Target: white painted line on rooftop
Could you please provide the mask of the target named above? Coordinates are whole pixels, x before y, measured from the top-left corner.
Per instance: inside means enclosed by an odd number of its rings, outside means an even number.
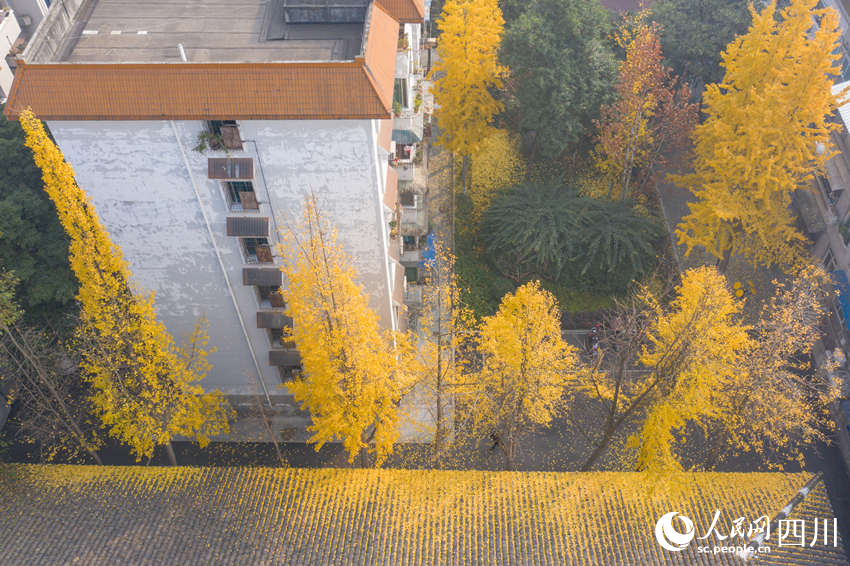
[[[121,35],[122,31],[120,30],[114,30],[109,33],[112,35]]]
[[[94,35],[98,34],[98,30],[83,30],[82,33],[84,35]]]

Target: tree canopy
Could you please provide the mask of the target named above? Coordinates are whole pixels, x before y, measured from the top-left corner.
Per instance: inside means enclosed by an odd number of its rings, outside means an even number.
[[[831,9],[815,9],[817,0],[795,0],[777,14],[774,2],[758,13],[753,12],[753,23],[746,35],[731,43],[722,55],[726,72],[722,83],[708,85],[704,97],[704,109],[708,119],[694,129],[695,157],[692,174],[672,177],[675,182],[690,189],[697,198],[677,229],[678,241],[690,250],[698,245],[725,262],[733,255],[743,256],[755,264],[788,268],[798,264],[806,254],[805,237],[797,230],[790,207],[792,194],[823,167],[831,152],[818,152],[817,147],[831,148],[830,133],[840,127],[828,119],[836,110],[836,97],[831,92],[834,77],[838,75],[836,48],[839,34],[837,13]],[[818,28],[812,35],[813,17],[819,20]]]
[[[675,74],[692,84],[697,89],[701,89],[702,85],[719,82],[724,75],[720,65],[721,53],[736,36],[745,33],[751,20],[747,2],[735,0],[658,0],[651,5],[651,18],[661,26],[661,39],[666,61],[670,64]]]
[[[482,241],[486,242],[489,256],[504,274],[518,281],[535,276],[570,284],[578,288],[623,292],[634,279],[654,266],[655,251],[653,245],[663,234],[657,221],[637,213],[624,202],[593,199],[579,196],[572,190],[547,185],[525,184],[508,190],[494,199],[482,218]]]
[[[40,172],[33,162],[31,153],[24,143],[24,133],[19,123],[0,117],[0,186],[0,265],[14,272],[18,279],[17,296],[23,310],[30,316],[41,316],[72,307],[77,285],[68,263],[68,239],[59,223],[54,207],[43,190]]]
[[[484,360],[481,369],[466,380],[468,384],[463,389],[463,397],[471,407],[473,426],[479,431],[492,434],[503,453],[506,465],[512,467],[520,434],[535,425],[548,426],[556,415],[561,414],[564,408],[563,398],[568,386],[575,381],[578,362],[575,348],[564,341],[561,335],[560,314],[556,300],[536,282],[529,282],[503,297],[497,313],[483,319],[480,331],[479,348]]]
[[[513,127],[524,136],[534,158],[548,159],[557,158],[586,138],[594,120],[598,118],[600,106],[613,100],[613,85],[617,76],[617,65],[608,35],[611,29],[608,13],[597,0],[532,0],[521,14],[507,26],[500,53],[501,61],[511,69],[507,98],[507,116]]]
[[[616,102],[602,107],[594,159],[597,168],[607,185],[607,197],[624,200],[638,190],[647,191],[653,180],[653,168],[664,164],[664,153],[680,150],[686,146],[692,129],[697,119],[697,105],[689,102],[690,90],[671,75],[670,69],[663,65],[657,24],[646,24],[645,13],[641,12],[636,17],[625,19],[616,36],[618,44],[625,49],[625,60],[620,63]]]
[[[434,83],[435,117],[442,128],[438,143],[452,152],[467,156],[477,151],[482,141],[492,133],[491,121],[494,115],[502,109],[502,103],[495,99],[491,90],[501,88],[503,70],[497,60],[497,51],[503,31],[504,22],[496,0],[447,0],[437,24],[441,34],[438,49],[439,57],[433,68]]]
[[[341,441],[351,461],[364,450],[374,452],[378,464],[389,455],[398,436],[398,404],[407,380],[403,379],[397,346],[404,338],[380,332],[377,313],[369,307],[367,297],[347,256],[337,241],[335,230],[320,213],[314,196],[305,201],[303,215],[282,232],[285,263],[282,268],[288,282],[282,292],[292,324],[289,332],[302,358],[303,373],[287,385],[295,398],[311,415],[312,423],[309,428],[313,435],[310,440],[319,450],[326,442]]]

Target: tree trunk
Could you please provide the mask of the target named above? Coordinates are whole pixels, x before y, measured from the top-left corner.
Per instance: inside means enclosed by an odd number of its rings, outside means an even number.
[[[166,450],[169,460],[171,466],[178,466],[177,461],[175,453],[173,449],[173,444],[169,441],[165,446]]]
[[[722,259],[719,261],[717,266],[719,271],[725,275],[727,272],[731,259],[731,248],[727,248],[724,252]]]
[[[605,452],[617,428],[609,424],[606,429],[600,441],[582,465],[580,471],[584,472],[589,471],[592,467]]]
[[[462,165],[462,181],[463,185],[462,187],[462,191],[464,195],[466,194],[468,189],[470,176],[469,157],[468,155],[464,155]]]
[[[434,456],[432,464],[438,464],[442,453],[443,437],[442,383],[442,337],[438,335],[437,353],[436,382],[436,427],[434,441]],[[441,315],[438,313],[438,320]]]
[[[84,449],[95,461],[98,465],[102,465],[101,459],[98,453],[89,446],[85,439],[85,435],[71,415],[63,399],[58,393],[47,375],[47,373],[41,365],[34,352],[31,351],[24,335],[19,332],[16,326],[12,326],[19,335],[21,339],[21,343],[19,344],[12,333],[10,327],[4,324],[2,328],[9,337],[13,345],[30,364],[36,372],[43,386],[47,388],[51,397],[57,404],[66,421],[67,426],[70,428],[73,434]]]

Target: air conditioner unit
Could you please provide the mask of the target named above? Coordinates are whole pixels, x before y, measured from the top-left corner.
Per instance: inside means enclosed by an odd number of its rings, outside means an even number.
[[[32,20],[31,16],[27,15],[19,15],[18,18],[19,22],[21,26],[28,27],[32,25]]]

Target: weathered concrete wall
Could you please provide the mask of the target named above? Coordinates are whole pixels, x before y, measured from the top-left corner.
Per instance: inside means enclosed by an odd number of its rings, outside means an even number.
[[[370,305],[378,311],[385,326],[390,328],[391,320],[386,272],[386,245],[382,228],[390,220],[381,203],[381,194],[386,182],[386,161],[376,168],[375,133],[376,123],[365,121],[248,121],[239,123],[243,140],[255,140],[275,216],[281,228],[300,215],[305,197],[312,194],[317,197],[321,211],[338,229],[340,241],[354,262],[360,276],[360,281],[370,295]],[[254,143],[245,143],[245,149],[253,153]],[[260,200],[266,200],[261,193]]]
[[[226,218],[230,213],[221,182],[207,179],[207,158],[227,155],[223,152],[193,152],[203,122],[131,121],[52,122],[48,125],[75,172],[81,187],[90,195],[103,221],[130,264],[136,285],[156,293],[156,310],[177,340],[189,333],[200,315],[210,318],[210,343],[218,349],[209,357],[214,366],[204,386],[240,395],[256,393],[254,355],[268,393],[280,395],[278,370],[268,364],[269,338],[266,330],[255,328],[259,302],[254,288],[242,285],[241,269],[246,266],[238,238],[226,236]],[[345,249],[353,256],[372,303],[389,327],[391,314],[387,284],[385,248],[386,228],[379,196],[385,182],[376,166],[374,124],[368,121],[330,122],[259,121],[240,123],[240,133],[245,140],[244,151],[230,152],[230,156],[254,157],[254,185],[263,215],[275,217],[279,226],[299,215],[304,196],[315,193],[325,214],[336,224]],[[270,242],[276,250],[275,222],[270,223]],[[234,298],[241,312],[244,332],[233,303]]]
[[[6,11],[0,10],[0,99],[6,98],[10,93],[14,78],[12,71],[7,63],[6,54],[11,47],[17,40],[21,34],[21,29],[16,18],[14,11]]]

